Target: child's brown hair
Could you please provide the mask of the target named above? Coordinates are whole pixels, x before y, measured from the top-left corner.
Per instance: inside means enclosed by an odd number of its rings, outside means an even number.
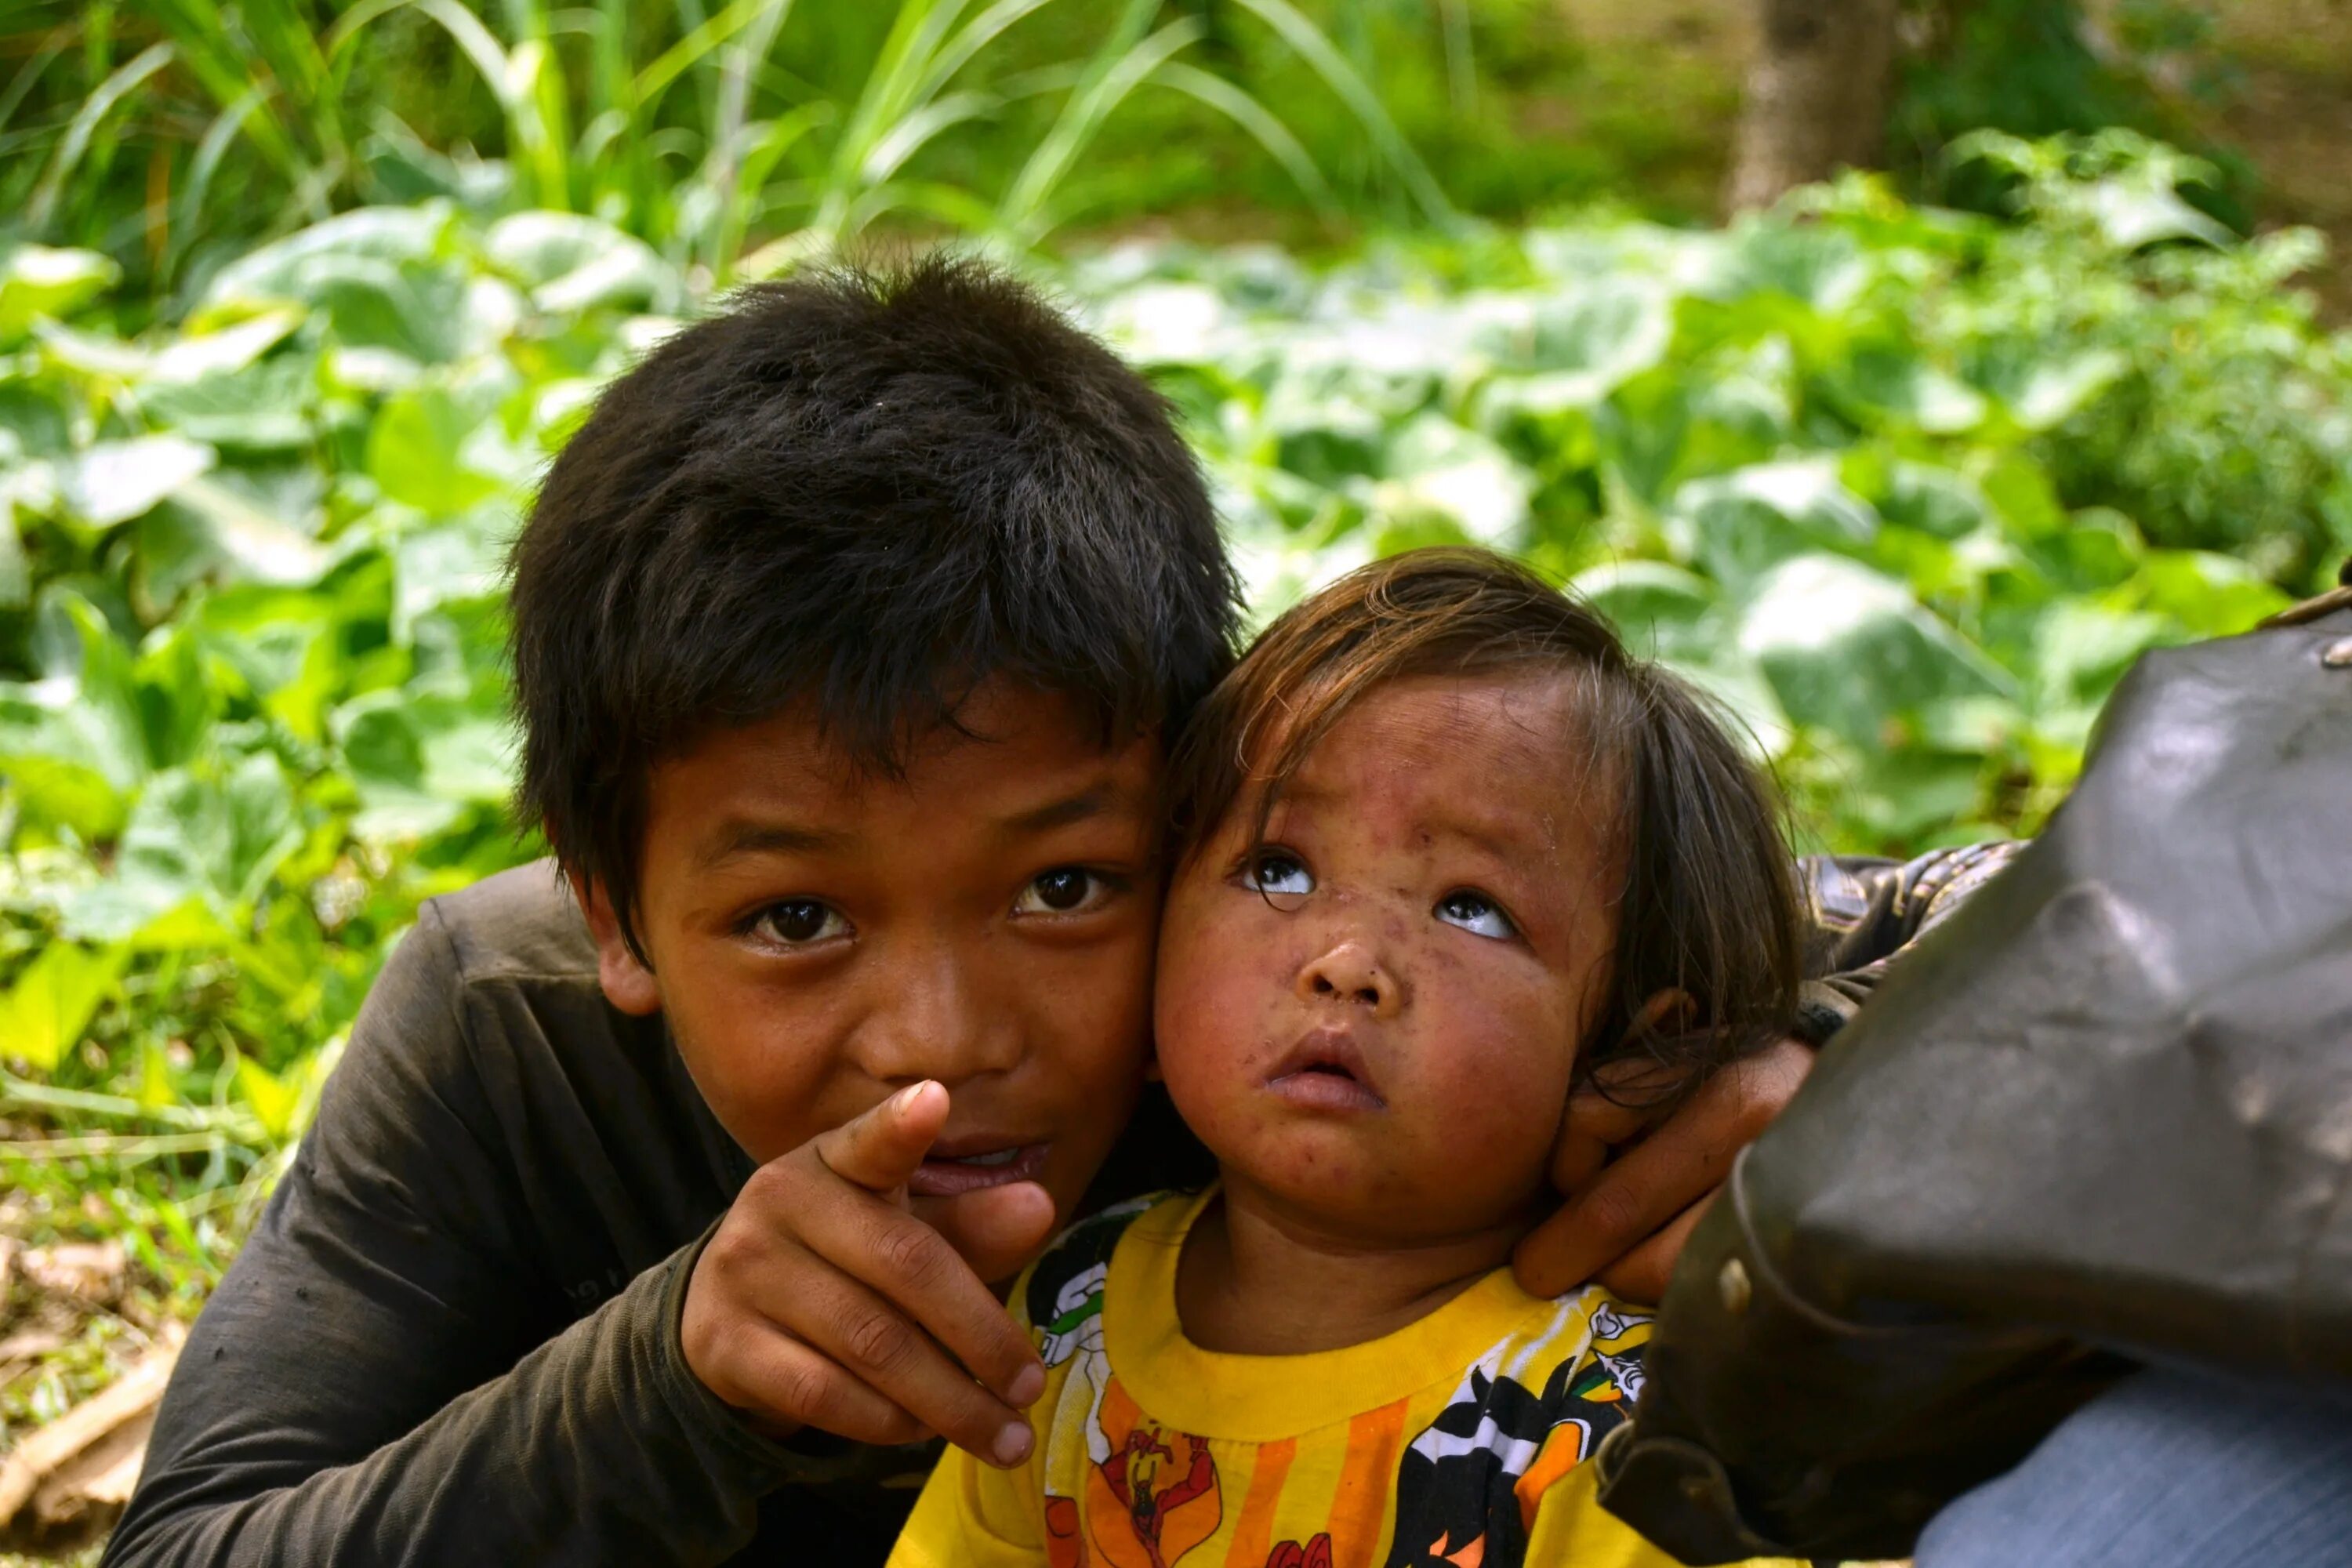
[[[1253,810],[1252,838],[1260,837],[1283,791],[1316,745],[1361,697],[1391,680],[1416,676],[1478,677],[1556,671],[1582,686],[1581,736],[1564,739],[1560,765],[1620,794],[1623,876],[1608,997],[1579,1058],[1581,1072],[1622,1056],[1647,1055],[1667,1070],[1634,1089],[1645,1098],[1669,1098],[1745,1050],[1785,1036],[1793,1019],[1801,963],[1800,916],[1773,792],[1710,700],[1658,665],[1633,658],[1605,619],[1517,563],[1485,551],[1426,548],[1377,562],[1332,583],[1276,620],[1196,711],[1174,749],[1168,783],[1178,864],[1191,858],[1234,809]],[[1644,1000],[1677,989],[1694,1004],[1679,1019],[1642,1017]]]

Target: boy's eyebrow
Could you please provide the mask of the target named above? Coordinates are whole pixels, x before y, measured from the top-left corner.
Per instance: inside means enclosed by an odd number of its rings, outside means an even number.
[[[1070,795],[1021,812],[999,821],[999,830],[1006,836],[1034,835],[1099,816],[1119,802],[1120,793],[1107,782],[1097,783]]]
[[[739,856],[761,853],[813,854],[840,848],[854,837],[845,831],[812,828],[788,823],[731,818],[722,823],[705,841],[696,855],[697,869],[707,870]]]

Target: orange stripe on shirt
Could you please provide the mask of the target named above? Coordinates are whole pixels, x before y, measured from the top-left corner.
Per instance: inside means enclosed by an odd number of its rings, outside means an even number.
[[[1402,1399],[1350,1420],[1346,1457],[1328,1517],[1335,1568],[1370,1568],[1392,1502],[1397,1458],[1409,1400]]]
[[[1295,1438],[1265,1443],[1258,1447],[1244,1506],[1224,1561],[1225,1568],[1263,1568],[1268,1560],[1276,1510],[1297,1447]]]
[[[1537,1457],[1513,1487],[1520,1510],[1523,1530],[1531,1534],[1541,1495],[1583,1459],[1587,1428],[1582,1421],[1570,1420],[1552,1427]]]

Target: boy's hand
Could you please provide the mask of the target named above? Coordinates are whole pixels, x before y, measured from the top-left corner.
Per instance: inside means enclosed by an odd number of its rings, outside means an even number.
[[[938,1432],[979,1458],[1007,1467],[1024,1459],[1034,1439],[1020,1414],[1044,1390],[1044,1370],[1032,1346],[966,1258],[1009,1268],[1043,1241],[1053,1222],[1052,1199],[1034,1184],[1015,1184],[947,1201],[942,1212],[969,1253],[908,1211],[906,1184],[946,1121],[949,1093],[929,1081],[908,1088],[855,1120],[764,1165],[752,1175],[698,1259],[683,1309],[681,1333],[688,1366],[719,1397],[777,1436],[805,1425],[863,1442],[898,1445]]]
[[[1793,1097],[1815,1061],[1813,1049],[1792,1038],[1735,1063],[1716,1075],[1653,1131],[1643,1110],[1616,1104],[1598,1087],[1573,1095],[1554,1156],[1553,1184],[1568,1197],[1561,1209],[1519,1242],[1513,1268],[1523,1289],[1541,1297],[1559,1295],[1594,1278],[1622,1299],[1653,1305],[1661,1299],[1685,1242],[1727,1177],[1734,1156],[1764,1130]],[[1627,1063],[1636,1072],[1647,1064]]]

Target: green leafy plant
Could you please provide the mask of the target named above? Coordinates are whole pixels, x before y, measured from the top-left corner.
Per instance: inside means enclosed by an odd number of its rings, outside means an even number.
[[[79,42],[89,87],[62,122],[22,132],[40,157],[18,226],[35,241],[88,236],[103,253],[131,251],[160,285],[182,279],[215,227],[243,241],[361,204],[440,195],[483,216],[546,210],[592,216],[646,241],[678,269],[723,284],[756,239],[750,274],[840,246],[886,218],[1025,248],[1085,211],[1066,190],[1069,172],[1130,99],[1156,91],[1254,142],[1317,212],[1335,217],[1340,199],[1282,115],[1205,59],[1205,19],[1153,0],[1084,8],[1064,0],[901,0],[870,54],[824,47],[845,22],[836,5],[796,19],[793,0],[679,1],[667,15],[607,0],[581,10],[508,0],[493,14],[455,0],[131,0],[42,35],[16,93],[68,94],[69,43]],[[1372,89],[1291,0],[1231,0],[1274,45],[1305,62],[1331,106],[1410,195],[1421,217],[1444,221],[1452,209]],[[439,52],[494,105],[488,153],[477,153],[440,125],[412,126],[390,105],[375,55],[387,42]],[[142,119],[168,123],[145,138],[144,199],[128,211],[115,164]],[[972,139],[985,143],[992,167],[928,167]],[[142,46],[112,65],[117,46]]]
[[[1975,145],[2024,196],[2018,223],[1917,207],[1858,177],[1719,231],[1599,217],[1518,233],[1468,229],[1383,241],[1321,268],[1263,248],[1123,244],[1040,270],[1168,391],[1202,455],[1259,613],[1377,552],[1471,540],[1528,555],[1732,704],[1788,784],[1808,841],[1883,852],[2035,827],[2074,778],[2099,701],[2142,649],[2245,628],[2352,546],[2352,364],[2290,282],[2317,254],[2307,236],[2234,240],[2179,198],[2193,168],[2154,144],[2116,137]],[[607,379],[706,302],[710,278],[614,224],[582,211],[484,212],[444,195],[331,216],[218,267],[176,325],[125,334],[120,269],[96,253],[20,246],[0,258],[0,1118],[20,1231],[119,1233],[178,1309],[202,1298],[286,1157],[376,969],[423,900],[537,853],[510,826],[499,554],[531,483]],[[1049,210],[1055,166],[1152,55],[1132,42],[1065,98],[1075,121],[1026,183]],[[913,67],[873,121],[940,107]],[[943,43],[905,40],[936,77]]]

